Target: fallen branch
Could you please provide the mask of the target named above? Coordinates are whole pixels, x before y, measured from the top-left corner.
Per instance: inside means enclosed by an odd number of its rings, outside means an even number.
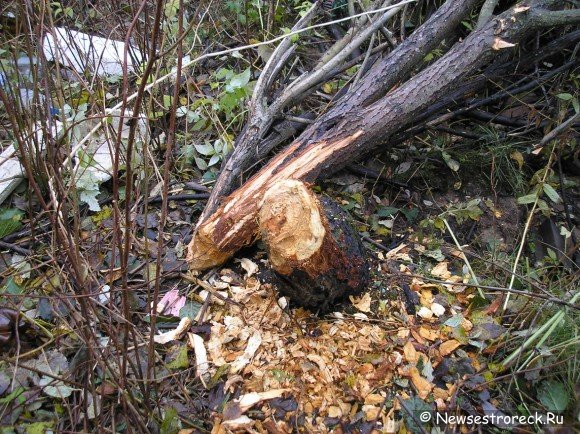
[[[223,263],[240,248],[253,242],[258,236],[258,213],[268,187],[281,180],[291,179],[313,182],[323,174],[327,176],[346,165],[354,158],[359,158],[411,124],[428,107],[441,99],[465,78],[492,60],[499,53],[514,49],[519,41],[531,32],[561,19],[562,14],[552,15],[546,8],[559,3],[552,0],[537,0],[518,5],[500,15],[456,45],[443,57],[429,67],[383,98],[373,103],[360,106],[355,110],[346,113],[329,128],[324,122],[317,121],[298,139],[270,161],[264,168],[225,200],[223,205],[204,221],[200,221],[188,250],[188,260],[193,269],[204,269]],[[580,22],[580,14],[569,13],[567,23]]]

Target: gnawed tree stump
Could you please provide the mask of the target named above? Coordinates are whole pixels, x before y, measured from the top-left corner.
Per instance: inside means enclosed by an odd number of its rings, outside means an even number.
[[[281,279],[280,292],[288,296],[297,304],[325,311],[337,301],[350,294],[356,294],[365,289],[369,281],[369,270],[364,249],[359,237],[347,221],[345,212],[328,198],[324,197],[317,198],[304,182],[293,180],[282,180],[275,183],[267,190],[258,214],[260,236],[266,245],[272,267]]]

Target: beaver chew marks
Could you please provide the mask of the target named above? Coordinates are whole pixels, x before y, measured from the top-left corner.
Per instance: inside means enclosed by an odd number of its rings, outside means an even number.
[[[276,182],[267,190],[258,214],[260,234],[268,250],[269,258],[273,268],[281,279],[280,291],[291,298],[294,303],[325,311],[335,302],[349,294],[359,293],[367,286],[369,274],[363,247],[357,235],[347,222],[344,212],[327,198],[318,198],[304,183],[294,180],[282,180]]]

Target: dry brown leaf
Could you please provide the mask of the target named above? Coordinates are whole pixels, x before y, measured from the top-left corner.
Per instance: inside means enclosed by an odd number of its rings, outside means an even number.
[[[451,353],[461,345],[462,344],[458,341],[454,339],[447,341],[442,343],[439,347],[439,351],[442,356],[445,356]]]
[[[404,355],[407,362],[412,364],[416,364],[418,360],[417,352],[414,347],[412,343],[408,341],[403,348]]]
[[[421,376],[417,368],[415,367],[410,367],[409,372],[410,377],[413,384],[417,390],[418,396],[422,399],[426,399],[434,386],[431,383]]]
[[[341,418],[343,415],[341,408],[337,406],[333,405],[329,406],[327,411],[328,417],[335,418]]]
[[[409,337],[410,331],[409,329],[399,329],[397,333],[397,337],[401,339],[405,339]]]
[[[448,265],[447,261],[443,261],[439,263],[431,270],[431,274],[436,277],[446,280],[450,278],[451,274],[448,270]]]
[[[419,331],[419,335],[424,338],[430,341],[434,341],[438,339],[440,337],[438,331],[424,327],[420,327]]]
[[[434,298],[432,290],[427,286],[429,285],[425,285],[421,288],[420,293],[420,299],[421,305],[430,308],[434,301]]]
[[[473,323],[467,319],[465,318],[463,318],[461,322],[461,325],[466,332],[469,332],[473,327]]]
[[[426,344],[426,340],[420,336],[420,335],[417,330],[411,330],[411,333],[414,338],[417,342],[417,343],[421,345],[425,345]]]
[[[373,405],[363,405],[362,410],[363,411],[365,415],[365,419],[368,421],[372,421],[376,420],[379,416],[382,407],[378,407]]]
[[[370,394],[365,397],[364,403],[368,405],[382,405],[385,400],[385,397],[384,397],[379,394]]]

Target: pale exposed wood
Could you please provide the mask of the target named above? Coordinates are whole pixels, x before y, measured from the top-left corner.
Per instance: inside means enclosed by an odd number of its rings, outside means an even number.
[[[272,267],[280,279],[278,288],[281,293],[289,296],[291,301],[297,304],[322,311],[327,310],[337,301],[359,293],[367,287],[369,280],[369,269],[364,248],[358,235],[348,222],[346,213],[328,198],[316,196],[307,184],[294,180],[281,180],[276,182],[267,190],[258,213],[258,222],[261,237],[266,247]]]
[[[187,259],[192,269],[197,270],[205,269],[222,263],[240,248],[252,242],[258,234],[257,213],[262,204],[264,195],[268,186],[280,180],[291,179],[302,179],[308,174],[318,169],[334,153],[346,147],[361,135],[362,130],[350,136],[333,142],[323,142],[315,144],[304,149],[300,149],[300,143],[295,143],[273,159],[271,163],[274,170],[262,170],[230,197],[227,203],[220,207],[220,212],[213,215],[202,224],[197,227],[192,241],[189,245]]]
[[[323,222],[323,217],[317,201],[304,183],[293,180],[284,180],[276,183],[268,189],[264,197],[264,201],[259,212],[259,224],[261,237],[268,249],[268,256],[273,267],[278,271],[284,274],[290,274],[292,263],[302,264],[310,261],[321,248],[326,232]]]

